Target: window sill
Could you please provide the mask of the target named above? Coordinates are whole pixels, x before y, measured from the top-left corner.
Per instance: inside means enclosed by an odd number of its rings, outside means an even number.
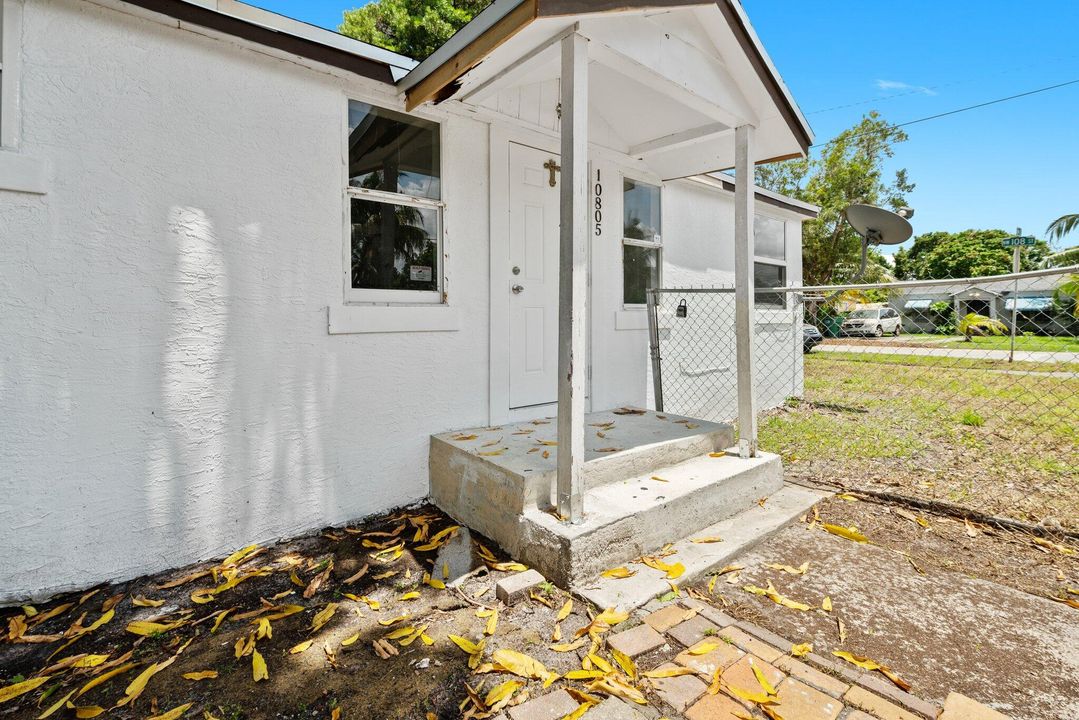
[[[648,320],[645,306],[634,307],[632,306],[626,306],[626,308],[620,311],[616,311],[615,324],[615,330],[619,331],[642,330],[648,330]]]
[[[377,333],[450,332],[459,330],[460,316],[458,309],[443,305],[419,306],[386,306],[330,305],[328,312],[328,331],[330,335]]]
[[[48,190],[48,181],[45,162],[40,159],[21,154],[16,151],[8,149],[0,149],[0,190],[36,194],[46,194]]]

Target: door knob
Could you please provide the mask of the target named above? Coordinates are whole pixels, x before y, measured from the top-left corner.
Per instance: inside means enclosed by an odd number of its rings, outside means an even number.
[[[516,284],[512,286],[511,291],[515,294],[519,294],[524,290],[523,286],[519,285],[520,284]]]

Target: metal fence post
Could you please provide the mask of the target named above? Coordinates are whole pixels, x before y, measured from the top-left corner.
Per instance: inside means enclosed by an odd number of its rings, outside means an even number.
[[[648,324],[649,329],[650,354],[652,369],[655,409],[659,412],[663,412],[663,396],[661,358],[659,342],[658,313],[658,297],[659,291],[655,289],[649,289],[646,294]]]

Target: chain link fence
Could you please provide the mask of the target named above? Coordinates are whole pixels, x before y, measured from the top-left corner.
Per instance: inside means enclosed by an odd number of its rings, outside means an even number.
[[[755,323],[755,383],[760,447],[783,456],[787,477],[878,490],[961,505],[984,513],[1079,530],[1079,266],[988,278],[971,278],[831,287],[758,289]],[[731,288],[652,290],[652,373],[657,408],[715,421],[733,421],[737,414],[734,296]]]

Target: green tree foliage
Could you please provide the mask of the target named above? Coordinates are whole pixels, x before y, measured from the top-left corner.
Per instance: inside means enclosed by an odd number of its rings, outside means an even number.
[[[803,275],[808,284],[825,284],[849,278],[860,265],[861,239],[845,221],[843,211],[852,203],[866,203],[896,210],[906,205],[905,195],[914,189],[903,168],[886,178],[884,165],[894,154],[894,145],[907,139],[906,133],[883,120],[877,112],[870,112],[856,125],[846,130],[807,159],[798,159],[757,167],[756,180],[761,187],[820,206],[821,210],[818,219],[803,224]],[[871,260],[869,267],[872,272],[883,271],[888,265]]]
[[[1046,235],[1052,240],[1058,240],[1079,228],[1079,214],[1068,214],[1060,217],[1051,223],[1046,230]]]
[[[346,11],[338,30],[343,34],[407,56],[419,60],[426,58],[489,4],[491,0],[376,0],[362,7]]]
[[[956,233],[932,232],[917,236],[909,249],[901,249],[894,255],[896,276],[902,279],[943,279],[1006,274],[1012,271],[1012,249],[1003,247],[1000,240],[1013,234],[1000,229],[986,230],[971,230]],[[1020,270],[1037,269],[1050,251],[1048,244],[1039,240],[1036,245],[1020,249]]]

